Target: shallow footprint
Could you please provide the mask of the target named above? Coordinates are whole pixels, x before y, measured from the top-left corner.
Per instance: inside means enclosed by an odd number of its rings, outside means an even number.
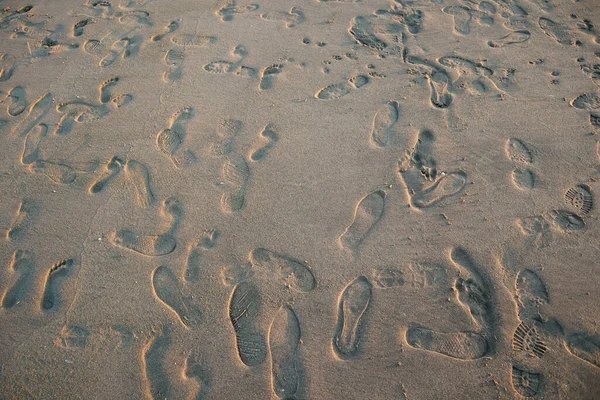
[[[128,38],[123,38],[113,43],[113,44],[109,52],[106,56],[102,58],[99,64],[102,67],[106,67],[111,65],[120,57],[125,58],[129,56],[130,54],[132,43],[132,39]]]
[[[53,101],[52,93],[46,93],[46,94],[37,99],[29,108],[27,115],[12,129],[12,135],[20,137],[23,137],[29,133],[31,129],[32,129],[40,123],[42,118],[47,114]]]
[[[167,26],[166,25],[162,32],[156,34],[151,37],[151,41],[156,42],[161,40],[167,35],[175,31],[179,28],[179,22],[175,20],[171,21]]]
[[[485,338],[481,334],[474,332],[453,332],[449,333],[441,332],[437,332],[427,328],[419,327],[410,327],[406,333],[406,341],[411,347],[444,355],[453,358],[463,360],[473,360],[483,357],[488,351],[488,344]]]
[[[298,389],[299,379],[297,368],[298,358],[297,354],[301,336],[300,325],[297,317],[291,306],[287,305],[279,309],[272,322],[269,331],[269,344],[271,364],[272,388],[274,393],[281,399],[291,399]]]
[[[411,197],[411,202],[414,207],[421,208],[425,208],[430,207],[449,197],[453,196],[459,193],[466,185],[467,176],[464,172],[454,172],[443,175],[432,185],[428,188],[416,194]]]
[[[21,157],[21,163],[24,165],[28,165],[33,163],[38,160],[39,156],[39,146],[46,136],[48,131],[48,126],[42,123],[37,125],[31,130],[27,134],[25,139],[23,151]]]
[[[26,109],[27,105],[26,97],[24,87],[18,86],[12,89],[8,92],[8,96],[11,101],[8,107],[7,111],[9,115],[14,117],[19,115]]]
[[[546,286],[542,279],[533,271],[529,269],[522,269],[517,275],[515,281],[515,286],[518,308],[518,312],[520,320],[524,320],[537,316],[539,307],[550,302],[550,300]]]
[[[234,287],[229,302],[229,317],[235,332],[237,352],[240,359],[246,366],[255,366],[261,364],[266,359],[267,351],[265,339],[263,335],[257,331],[255,326],[261,306],[261,298],[258,289],[252,284],[248,282],[241,282]]]
[[[501,48],[512,44],[516,44],[523,43],[529,40],[531,35],[529,31],[525,30],[520,30],[518,31],[514,31],[505,36],[498,39],[488,41],[488,46],[496,48]]]
[[[466,7],[462,6],[458,6],[449,6],[444,8],[443,11],[445,13],[453,16],[454,22],[454,30],[458,33],[464,35],[469,34],[470,30],[470,24],[472,17],[470,9]]]
[[[262,69],[260,76],[259,83],[259,88],[261,91],[268,90],[272,88],[275,80],[276,75],[280,74],[283,69],[283,64],[272,64]]]
[[[45,160],[38,160],[29,165],[28,169],[33,172],[38,173],[42,173],[55,183],[67,185],[72,183],[76,179],[77,175],[74,169],[70,166],[64,163]]]
[[[350,93],[355,89],[357,89],[369,83],[369,78],[365,75],[358,75],[351,78],[346,82],[330,85],[326,87],[319,90],[315,95],[315,97],[322,100],[326,100],[337,99],[342,97]]]
[[[446,108],[450,106],[453,100],[452,95],[448,92],[448,88],[451,80],[449,76],[445,71],[439,70],[434,70],[431,75],[427,75],[427,79],[429,83],[430,87],[430,101],[432,105],[438,108]]]
[[[18,209],[17,214],[15,219],[6,233],[7,240],[12,241],[20,239],[24,236],[25,232],[31,224],[31,220],[34,215],[37,211],[37,207],[29,200],[24,199],[20,204]]]
[[[361,199],[357,205],[355,211],[353,221],[338,239],[339,244],[345,248],[356,250],[370,231],[380,220],[384,210],[386,193],[382,190],[377,190]]]
[[[284,285],[299,292],[305,293],[314,289],[317,283],[313,274],[306,264],[298,260],[261,248],[256,248],[250,254],[250,260],[254,266],[268,266],[272,274],[278,276],[282,281]]]
[[[44,292],[41,304],[41,309],[46,312],[54,311],[60,304],[59,291],[59,282],[69,275],[73,262],[72,258],[66,260],[62,260],[51,267],[48,272],[44,288]]]
[[[113,244],[119,247],[127,249],[146,256],[150,256],[154,257],[159,256],[163,256],[172,253],[176,247],[176,240],[174,236],[168,234],[156,235],[142,235],[130,230],[123,229],[112,234],[111,240]]]
[[[182,295],[181,284],[173,272],[168,268],[164,266],[159,266],[152,273],[152,286],[155,295],[165,306],[176,314],[183,325],[188,328],[197,326],[199,321],[199,313],[195,310],[188,306],[186,298]]]
[[[573,45],[574,41],[570,31],[568,27],[562,24],[557,23],[549,19],[544,17],[540,17],[538,22],[540,27],[544,32],[547,35],[553,39],[557,42],[564,45]]]
[[[574,356],[579,358],[597,367],[600,367],[600,343],[596,341],[591,337],[583,333],[572,333],[567,336],[566,343],[567,350]]]
[[[388,144],[393,133],[392,129],[399,119],[399,105],[397,101],[388,101],[385,106],[378,110],[374,117],[371,132],[370,139],[371,143],[378,147],[384,147]]]
[[[205,36],[193,34],[185,34],[181,33],[181,34],[174,35],[171,39],[173,43],[179,46],[209,47],[216,41],[216,37],[212,36]]]
[[[221,178],[223,182],[223,191],[220,203],[222,211],[230,213],[241,210],[245,205],[245,194],[250,172],[246,160],[242,157],[229,157],[222,165],[221,172]]]
[[[564,233],[569,233],[579,231],[585,229],[586,225],[583,219],[578,215],[569,211],[563,210],[552,210],[549,214],[552,219],[552,221],[558,229]]]
[[[336,332],[333,341],[333,347],[335,352],[339,358],[344,359],[354,358],[358,354],[361,338],[362,340],[363,319],[371,301],[372,293],[372,286],[364,276],[360,276],[348,284],[342,293],[339,299],[338,310],[338,318]]]
[[[35,270],[35,262],[30,251],[26,250],[16,250],[13,254],[9,269],[12,274],[19,274],[13,285],[6,290],[0,302],[0,306],[3,308],[11,308],[19,304],[25,300],[26,294],[32,275]]]
[[[532,190],[535,185],[535,176],[532,170],[528,168],[515,168],[512,173],[511,176],[512,181],[515,187],[521,190]]]
[[[348,32],[354,39],[360,45],[373,49],[371,50],[380,51],[384,50],[387,46],[387,44],[381,40],[373,33],[369,22],[365,18],[361,16],[356,16],[351,22]]]
[[[125,165],[124,172],[125,170],[125,175],[128,181],[134,188],[136,196],[136,201],[138,206],[144,208],[151,206],[154,202],[155,198],[150,183],[150,170],[143,164],[134,160],[128,160]]]
[[[163,77],[163,82],[174,82],[180,80],[182,76],[183,64],[185,57],[184,50],[171,49],[166,52],[164,59],[164,62],[168,67],[167,71],[164,72]]]

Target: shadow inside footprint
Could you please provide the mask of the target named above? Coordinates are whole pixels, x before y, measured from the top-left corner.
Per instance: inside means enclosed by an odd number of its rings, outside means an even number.
[[[229,303],[229,317],[235,332],[237,353],[241,361],[247,366],[255,366],[264,362],[267,356],[267,352],[266,343],[264,335],[257,331],[256,325],[256,321],[260,312],[261,304],[261,297],[257,288],[252,284],[248,282],[241,282],[235,286],[232,292]]]
[[[182,292],[182,284],[172,271],[166,267],[162,266],[156,268],[152,274],[152,286],[156,297],[172,311],[177,315],[181,323],[188,328],[193,327],[198,325],[200,321],[200,312],[188,305],[188,301],[184,296]]]
[[[338,306],[338,315],[337,328],[333,340],[333,347],[335,352],[340,359],[350,359],[354,358],[358,355],[360,343],[362,338],[363,323],[363,319],[371,301],[372,293],[372,286],[364,276],[360,276],[348,284],[341,294]]]

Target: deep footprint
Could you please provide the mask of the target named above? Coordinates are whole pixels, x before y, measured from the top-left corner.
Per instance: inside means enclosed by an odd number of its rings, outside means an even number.
[[[384,210],[386,193],[382,190],[377,190],[361,199],[356,207],[354,215],[353,221],[338,239],[340,245],[345,248],[356,250],[361,244],[367,235],[380,220]]]
[[[333,348],[338,357],[342,359],[348,359],[356,357],[358,355],[360,344],[363,334],[363,319],[371,301],[372,293],[372,286],[364,276],[360,276],[348,284],[340,296],[338,307],[338,317],[336,333],[333,339]]]
[[[188,306],[187,301],[182,292],[181,288],[181,284],[173,272],[167,267],[162,266],[156,268],[152,273],[152,285],[154,293],[159,300],[170,310],[176,314],[183,325],[188,328],[197,326],[199,322],[199,312]]]
[[[44,293],[41,304],[41,309],[46,312],[52,311],[60,306],[59,285],[62,280],[69,275],[73,264],[73,260],[68,258],[67,260],[63,260],[57,263],[50,268],[47,275],[44,289]]]
[[[232,292],[228,307],[230,320],[235,331],[237,352],[240,359],[246,366],[255,366],[264,362],[267,356],[267,350],[264,336],[258,332],[255,325],[261,308],[261,297],[257,288],[252,284],[248,282],[241,282],[235,286]]]
[[[274,393],[281,399],[290,399],[297,391],[299,383],[299,378],[297,369],[298,357],[298,348],[301,336],[300,325],[297,317],[291,306],[287,305],[279,309],[272,322],[269,331],[269,345],[271,364],[272,388]]]

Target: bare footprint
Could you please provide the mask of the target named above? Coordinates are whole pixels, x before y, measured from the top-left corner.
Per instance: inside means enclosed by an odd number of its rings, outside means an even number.
[[[205,36],[194,34],[186,34],[182,33],[171,36],[171,40],[175,45],[186,47],[190,46],[195,47],[209,47],[216,42],[217,38],[213,36]]]
[[[182,76],[183,64],[185,57],[184,50],[171,49],[165,54],[164,61],[167,66],[167,71],[164,72],[163,77],[163,81],[168,82],[174,82],[180,80]]]
[[[90,194],[96,194],[102,192],[120,173],[124,165],[124,161],[118,156],[113,156],[108,162],[105,166],[104,170],[101,176],[96,180],[92,184],[89,189]]]
[[[251,367],[261,364],[266,359],[267,351],[265,339],[263,335],[256,330],[256,321],[260,312],[261,302],[260,294],[257,288],[252,284],[248,282],[241,282],[234,287],[229,302],[229,317],[235,332],[237,352],[240,359],[245,365]]]
[[[297,391],[299,383],[299,378],[297,369],[298,357],[298,347],[300,343],[301,334],[299,321],[293,309],[288,305],[280,308],[273,320],[269,329],[269,344],[271,367],[271,371],[272,391],[281,399],[289,399],[293,397]]]
[[[321,89],[315,94],[315,98],[323,100],[328,100],[337,99],[347,95],[355,90],[364,86],[370,82],[369,78],[365,75],[359,75],[352,77],[346,82],[334,84]]]
[[[220,203],[222,211],[229,213],[239,211],[245,206],[245,195],[250,173],[248,165],[245,159],[239,156],[231,156],[223,162],[221,170],[222,190],[223,191]]]
[[[120,77],[113,77],[106,80],[101,83],[98,88],[99,92],[99,100],[101,104],[108,103],[112,98],[111,90],[119,81]]]
[[[24,237],[25,234],[32,222],[33,217],[37,214],[37,208],[33,202],[24,198],[21,202],[17,211],[15,219],[6,233],[7,240],[12,241],[18,240]]]
[[[372,228],[378,223],[382,216],[385,204],[385,192],[381,190],[376,190],[360,200],[355,209],[353,221],[346,229],[338,239],[338,243],[343,247],[356,251]]]
[[[466,7],[462,6],[458,6],[453,6],[444,7],[443,12],[449,15],[452,15],[454,20],[454,31],[460,34],[465,35],[470,34],[470,23],[472,19],[472,15],[470,9]]]
[[[83,35],[84,31],[84,28],[90,24],[96,22],[93,18],[88,18],[81,20],[74,24],[72,33],[74,37],[78,37]]]
[[[533,271],[529,269],[523,269],[517,274],[515,282],[516,297],[518,308],[518,312],[519,318],[523,321],[527,321],[533,318],[537,319],[539,315],[539,308],[544,305],[549,303],[549,295],[545,284],[541,278]]]
[[[127,181],[134,187],[136,198],[136,202],[139,207],[146,208],[150,206],[154,203],[155,198],[152,190],[150,180],[151,182],[150,171],[144,164],[134,160],[127,160],[124,170]]]
[[[249,258],[254,267],[265,268],[269,271],[272,276],[277,278],[287,287],[299,292],[305,293],[314,289],[317,284],[316,280],[308,265],[305,263],[287,256],[280,254],[262,248],[258,248],[251,251]]]
[[[453,332],[447,333],[434,331],[430,329],[422,327],[410,327],[406,333],[406,342],[413,348],[441,354],[455,359],[466,360],[474,360],[483,357],[488,351],[488,345],[487,341],[481,334],[474,332]]]
[[[222,2],[215,14],[220,17],[222,21],[233,21],[235,14],[243,14],[247,13],[252,12],[258,9],[259,5],[258,4],[238,5],[235,0],[226,0]]]
[[[142,362],[144,379],[146,384],[146,390],[148,397],[152,399],[164,398],[169,398],[171,394],[171,383],[168,377],[167,367],[165,364],[165,358],[166,354],[173,342],[170,327],[165,325],[161,334],[153,337],[146,343],[142,350]]]
[[[388,145],[392,136],[395,133],[393,129],[399,118],[399,105],[397,101],[389,101],[382,108],[378,110],[374,117],[370,137],[370,142],[377,147],[384,147]]]
[[[43,311],[48,312],[55,311],[60,305],[60,292],[59,288],[60,282],[70,274],[73,263],[73,259],[67,259],[59,262],[52,266],[48,271],[45,282],[43,295],[40,307]]]
[[[42,123],[37,125],[31,130],[27,133],[25,138],[23,151],[21,157],[21,163],[24,165],[29,165],[35,162],[39,159],[40,153],[39,149],[42,142],[47,135],[48,130],[48,126]]]
[[[13,136],[23,137],[29,133],[34,127],[38,125],[50,109],[50,107],[53,102],[52,94],[47,93],[36,100],[29,108],[26,116],[13,128],[12,133]]]
[[[37,160],[28,166],[28,168],[31,172],[38,173],[42,173],[55,183],[66,185],[73,183],[77,176],[77,174],[74,168],[62,162],[43,160]]]
[[[156,42],[161,40],[166,36],[171,33],[175,32],[179,27],[179,21],[175,20],[173,20],[159,33],[154,35],[151,37],[151,41]]]
[[[260,133],[260,135],[266,143],[252,151],[249,156],[250,160],[255,161],[262,161],[276,144],[278,140],[278,135],[276,130],[273,124],[269,123],[264,127]]]
[[[280,64],[272,64],[267,66],[263,68],[260,74],[259,83],[258,89],[262,91],[272,89],[275,81],[276,76],[282,72],[284,65],[279,63]]]
[[[351,22],[348,32],[354,39],[359,44],[378,52],[383,51],[388,45],[376,36],[368,20],[364,17],[360,16],[356,16]]]
[[[18,86],[11,89],[8,93],[8,98],[10,99],[10,103],[8,106],[7,111],[9,115],[14,117],[19,115],[27,108],[27,103],[25,90],[22,86]]]
[[[570,102],[572,106],[578,109],[583,109],[592,111],[595,110],[600,109],[600,95],[593,93],[588,93],[580,95]]]
[[[182,284],[171,270],[163,265],[155,269],[152,273],[152,285],[155,296],[170,310],[176,314],[182,324],[188,328],[198,326],[200,319],[199,312],[187,304],[189,300],[185,298],[182,292]]]
[[[531,35],[529,31],[525,30],[520,30],[518,31],[514,31],[498,39],[488,41],[488,46],[495,48],[502,48],[514,44],[519,44],[528,41]]]
[[[106,67],[111,65],[120,57],[124,59],[130,55],[133,44],[133,40],[129,38],[125,37],[113,43],[107,55],[104,56],[100,61],[99,65],[102,67]]]
[[[124,229],[114,233],[111,237],[111,240],[114,245],[147,256],[154,257],[167,255],[171,253],[175,250],[177,243],[175,237],[169,234],[151,235],[142,235],[130,230]]]
[[[363,333],[362,332],[364,323],[363,319],[371,301],[372,291],[371,285],[364,276],[360,276],[348,284],[341,294],[338,306],[338,318],[336,332],[333,339],[333,348],[338,357],[342,359],[348,359],[353,358],[358,354],[359,348]]]
[[[35,271],[35,262],[30,251],[16,250],[13,254],[9,269],[12,275],[18,274],[12,285],[7,288],[0,302],[1,307],[10,309],[16,306],[25,300],[32,279],[32,275]]]

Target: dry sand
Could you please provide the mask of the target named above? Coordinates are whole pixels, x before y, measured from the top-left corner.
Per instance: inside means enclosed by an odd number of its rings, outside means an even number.
[[[600,399],[600,224],[596,197],[600,167],[600,2],[596,0],[501,0],[257,1],[33,0],[29,2],[0,0],[0,134],[0,227],[5,231],[0,250],[0,399],[293,399]]]

